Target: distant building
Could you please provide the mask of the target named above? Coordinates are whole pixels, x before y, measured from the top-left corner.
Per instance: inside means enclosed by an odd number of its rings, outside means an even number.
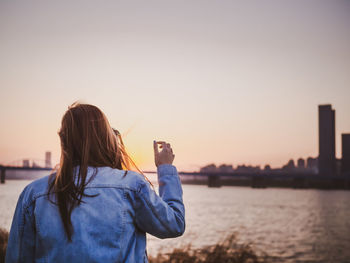
[[[331,105],[319,105],[319,148],[318,167],[318,171],[320,175],[334,175],[336,172],[336,168],[335,145],[335,110],[333,110]]]
[[[342,159],[336,159],[336,173],[337,175],[341,175],[342,173],[342,168],[341,170],[342,164]]]
[[[203,173],[210,173],[217,172],[217,168],[215,164],[211,164],[206,166],[205,166],[200,169],[200,172]]]
[[[45,153],[45,168],[50,168],[52,167],[51,160],[51,151],[50,153],[49,151]]]
[[[301,158],[300,157],[297,161],[297,165],[298,169],[305,169],[305,160]]]
[[[271,171],[271,166],[267,164],[266,166],[265,164],[264,170],[267,171]]]
[[[282,167],[282,170],[286,172],[294,172],[295,170],[295,164],[293,159],[291,159],[287,164]]]
[[[30,163],[28,159],[24,159],[23,162],[22,166],[26,168],[30,167]]]
[[[260,166],[253,166],[247,165],[249,166],[243,165],[238,165],[236,169],[235,168],[235,172],[240,173],[251,174],[260,173],[261,169],[260,170]]]
[[[341,168],[341,172],[345,174],[350,174],[350,134],[342,134],[342,151]]]
[[[306,168],[314,173],[318,173],[318,159],[316,158],[308,157],[307,160]]]
[[[233,167],[234,166],[230,165],[223,164],[219,166],[218,169],[219,172],[228,173],[234,172],[233,171]]]

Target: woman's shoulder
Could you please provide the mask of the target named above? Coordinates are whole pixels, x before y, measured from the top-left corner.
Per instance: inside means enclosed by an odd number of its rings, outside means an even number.
[[[131,190],[139,191],[141,187],[145,186],[145,185],[149,184],[149,183],[144,176],[140,173],[135,171],[129,170],[125,171],[124,170],[123,178],[122,176],[121,182]]]
[[[144,175],[141,174],[137,172],[128,170],[125,174],[123,178],[128,184],[132,186],[133,189],[138,190],[144,185],[149,183],[148,182],[144,176]]]
[[[106,167],[107,168],[99,169],[95,177],[91,182],[90,187],[96,186],[99,187],[103,186],[114,187],[120,187],[125,188],[131,190],[138,191],[139,188],[145,184],[148,183],[144,176],[136,171],[128,170],[123,170]]]
[[[27,185],[23,190],[21,194],[20,195],[19,199],[24,207],[31,205],[37,198],[47,195],[48,191],[48,186],[51,179],[55,177],[55,173],[54,173],[35,180]]]

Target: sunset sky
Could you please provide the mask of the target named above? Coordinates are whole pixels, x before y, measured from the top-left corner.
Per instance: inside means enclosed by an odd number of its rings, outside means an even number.
[[[96,105],[104,111],[113,126],[123,133],[126,145],[142,169],[154,169],[152,143],[154,139],[170,141],[176,155],[174,164],[181,170],[196,170],[201,166],[212,163],[264,165],[268,163],[277,168],[292,158],[318,156],[318,104],[331,103],[336,111],[337,158],[341,157],[340,133],[350,133],[350,1],[195,1],[191,0],[177,1],[66,1],[0,0],[0,123],[0,163],[5,164],[24,158],[44,159],[44,151],[52,151],[54,164],[59,161],[60,147],[57,133],[62,116],[69,105],[77,100]]]

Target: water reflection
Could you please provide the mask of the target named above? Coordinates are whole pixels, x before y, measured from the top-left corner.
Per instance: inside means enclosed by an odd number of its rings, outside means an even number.
[[[235,232],[239,234],[239,239],[243,242],[250,242],[258,249],[276,257],[276,262],[297,262],[295,260],[315,262],[336,262],[344,262],[350,257],[349,244],[349,235],[350,227],[345,218],[350,218],[350,192],[340,191],[332,191],[280,189],[257,189],[233,187],[224,187],[220,189],[213,189],[200,186],[184,186],[185,192],[185,203],[187,210],[187,229],[185,234],[181,239],[166,241],[169,247],[179,246],[192,242],[193,245],[198,247],[215,243],[230,233]],[[151,251],[155,254],[162,242],[150,236],[149,240]],[[338,210],[342,211],[342,219],[334,217]],[[333,200],[340,200],[335,207],[333,204]],[[332,222],[324,221],[331,217]],[[326,197],[329,195],[334,196],[330,199]],[[320,197],[325,199],[320,203]]]

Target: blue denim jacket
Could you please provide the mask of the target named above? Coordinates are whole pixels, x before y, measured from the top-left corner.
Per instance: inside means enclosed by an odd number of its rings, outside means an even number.
[[[185,209],[183,204],[181,183],[175,165],[160,165],[158,168],[159,196],[141,174],[130,171],[124,176],[125,171],[108,167],[88,168],[87,179],[94,176],[90,183],[85,187],[85,193],[90,195],[99,194],[95,197],[83,197],[84,202],[73,210],[71,217],[74,230],[71,244],[67,239],[57,206],[48,200],[47,189],[49,177],[44,177],[29,184],[20,195],[15,212],[10,232],[5,262],[105,262],[148,262],[146,250],[146,232],[159,238],[169,238],[183,235],[185,228]]]

